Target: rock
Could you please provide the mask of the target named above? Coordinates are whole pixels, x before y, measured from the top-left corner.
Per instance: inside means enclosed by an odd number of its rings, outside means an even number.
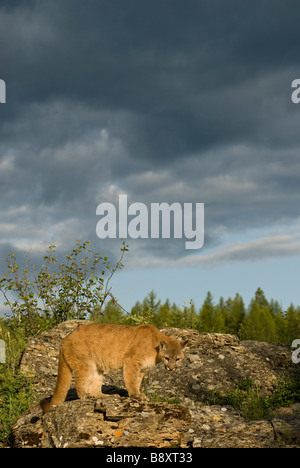
[[[144,380],[144,391],[150,395],[152,401],[143,402],[129,398],[125,389],[121,370],[110,372],[105,377],[103,392],[113,395],[99,400],[88,399],[78,400],[74,387],[70,390],[67,401],[43,415],[38,405],[33,406],[28,413],[21,416],[13,427],[15,447],[216,447],[290,447],[300,443],[300,405],[278,410],[271,421],[246,421],[236,409],[225,405],[207,404],[209,393],[216,392],[220,395],[233,390],[242,382],[255,382],[258,393],[262,395],[271,395],[276,386],[278,378],[297,366],[292,363],[290,349],[286,346],[254,342],[240,342],[238,338],[232,335],[205,333],[201,334],[197,331],[169,328],[161,330],[166,334],[175,338],[189,341],[185,354],[186,358],[176,371],[167,372],[161,364],[148,371]],[[21,362],[21,371],[34,376],[34,391],[39,398],[51,397],[56,383],[59,346],[62,341],[81,321],[74,320],[66,322],[30,340]]]
[[[278,411],[276,415],[272,420],[272,424],[274,431],[275,435],[275,439],[283,441],[288,444],[293,444],[299,447],[300,443],[300,403],[295,404],[288,408],[282,408]]]
[[[186,358],[176,373],[167,373],[162,378],[162,365],[157,365],[146,377],[146,387],[152,388],[152,381],[160,381],[161,391],[170,393],[170,389],[176,389],[176,395],[181,399],[187,398],[195,402],[202,402],[208,390],[217,391],[221,394],[235,389],[238,383],[249,380],[253,381],[260,395],[270,395],[274,390],[278,377],[285,373],[287,364],[292,365],[290,348],[286,346],[279,346],[263,342],[264,348],[258,342],[240,342],[235,335],[205,333],[201,334],[195,330],[182,330],[169,328],[161,331],[166,334],[178,338],[190,340],[185,353]]]
[[[160,448],[181,447],[186,447],[191,438],[187,431],[191,423],[191,417],[187,408],[182,405],[169,405],[162,403],[142,402],[124,397],[111,396],[97,400],[90,399],[76,400],[64,403],[43,416],[40,409],[36,406],[32,409],[30,414],[20,418],[14,426],[16,448],[77,448],[100,447],[156,447]]]

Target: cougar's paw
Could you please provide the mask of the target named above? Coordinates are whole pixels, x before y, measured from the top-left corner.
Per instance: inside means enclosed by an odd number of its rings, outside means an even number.
[[[144,402],[149,401],[149,399],[144,393],[141,393],[132,395],[131,394],[131,398]]]

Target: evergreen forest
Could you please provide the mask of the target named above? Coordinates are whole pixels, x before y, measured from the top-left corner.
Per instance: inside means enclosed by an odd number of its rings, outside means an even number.
[[[125,313],[119,305],[113,300],[109,301],[99,315],[96,307],[90,317],[96,321],[110,323],[124,323],[129,324],[150,323],[159,328],[166,327],[192,328],[202,332],[235,334],[242,340],[254,340],[275,343],[283,343],[289,345],[296,339],[300,339],[300,307],[295,307],[292,303],[285,312],[276,300],[267,300],[263,291],[259,286],[248,305],[245,305],[243,298],[237,293],[234,298],[225,299],[221,297],[217,303],[215,301],[210,291],[198,311],[192,300],[182,307],[171,303],[168,298],[164,303],[159,299],[154,291],[150,292],[142,302],[137,301],[129,313]]]

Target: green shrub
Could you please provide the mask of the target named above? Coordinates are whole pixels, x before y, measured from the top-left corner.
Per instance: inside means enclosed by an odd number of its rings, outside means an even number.
[[[29,378],[18,372],[13,373],[6,364],[0,364],[0,442],[5,443],[9,443],[11,436],[11,427],[19,415],[27,411],[30,406],[33,402],[32,379]]]
[[[26,336],[34,335],[60,322],[70,319],[84,319],[97,308],[97,313],[101,314],[101,309],[108,296],[113,297],[110,291],[109,284],[112,277],[116,270],[123,267],[122,261],[124,254],[128,249],[127,245],[123,242],[120,259],[112,269],[110,265],[108,258],[94,252],[89,241],[83,242],[79,240],[71,253],[66,255],[66,262],[58,265],[55,255],[56,245],[50,245],[47,254],[43,258],[44,262],[38,272],[35,266],[31,265],[27,255],[25,268],[21,272],[14,253],[10,254],[6,260],[8,269],[0,280],[0,289],[5,299],[4,305],[8,306],[11,312],[10,327],[23,328]],[[106,273],[108,279],[104,279]]]

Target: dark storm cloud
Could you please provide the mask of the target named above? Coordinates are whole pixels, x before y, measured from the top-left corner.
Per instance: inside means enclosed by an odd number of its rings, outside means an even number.
[[[127,192],[131,200],[148,203],[159,201],[206,202],[206,244],[217,244],[222,232],[230,232],[292,220],[299,216],[299,110],[291,101],[291,81],[300,75],[298,66],[299,22],[300,7],[297,1],[216,1],[138,0],[82,1],[42,1],[4,2],[0,8],[0,43],[6,45],[1,52],[0,75],[7,82],[7,105],[1,106],[0,139],[0,229],[2,240],[24,248],[32,244],[41,250],[47,242],[59,237],[63,247],[69,240],[80,237],[95,238],[96,206],[102,201],[117,200],[119,192]],[[179,243],[147,243],[155,257],[172,257],[175,251],[179,256],[185,252]],[[142,241],[137,248],[144,252],[147,248]]]
[[[297,44],[299,40],[299,29],[295,17],[295,2],[250,2],[190,1],[184,4],[176,0],[171,2],[130,0],[125,6],[118,1],[60,2],[30,2],[4,14],[1,42],[9,44],[3,58],[11,87],[11,92],[19,102],[46,101],[54,97],[69,98],[88,102],[92,106],[111,109],[129,109],[139,116],[141,124],[140,141],[142,145],[140,157],[172,159],[184,152],[238,137],[250,139],[258,126],[257,115],[262,94],[259,88],[259,77],[272,73],[284,66],[294,66],[297,61]],[[253,87],[256,80],[257,88],[252,91],[250,104],[247,99],[247,86]],[[224,113],[230,114],[230,119],[224,119]],[[239,92],[245,82],[243,95]]]

